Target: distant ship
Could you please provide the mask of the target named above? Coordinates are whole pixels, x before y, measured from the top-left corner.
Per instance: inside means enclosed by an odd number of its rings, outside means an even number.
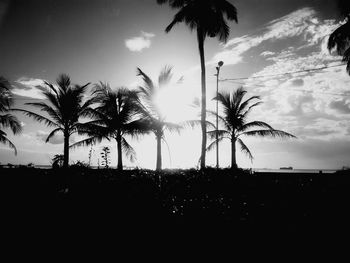
[[[280,167],[280,170],[293,170],[293,167]]]

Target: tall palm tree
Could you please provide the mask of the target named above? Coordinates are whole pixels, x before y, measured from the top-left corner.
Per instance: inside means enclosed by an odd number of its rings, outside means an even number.
[[[230,29],[225,19],[237,22],[237,10],[229,1],[225,0],[157,0],[158,5],[159,4],[169,3],[170,7],[179,10],[175,15],[171,23],[166,27],[165,32],[170,32],[174,25],[184,22],[191,30],[196,30],[197,35],[198,47],[200,56],[201,72],[201,123],[202,135],[201,158],[201,163],[200,165],[201,169],[205,169],[206,147],[207,140],[206,131],[206,77],[205,66],[204,43],[207,36],[212,37],[218,37],[220,41],[225,42],[227,41],[229,35]]]
[[[347,0],[338,0],[339,8],[341,15],[342,18],[346,20],[345,24],[342,25],[335,30],[330,36],[328,42],[328,48],[331,52],[334,48],[338,54],[339,55],[343,56],[342,60],[343,62],[347,62],[347,71],[350,76],[350,2]]]
[[[182,128],[180,125],[172,123],[166,121],[166,117],[162,115],[155,102],[155,97],[158,91],[163,88],[167,86],[170,82],[172,77],[172,67],[165,66],[161,71],[158,80],[158,86],[156,86],[149,76],[145,73],[139,68],[137,68],[137,75],[142,77],[143,81],[143,86],[139,86],[139,90],[141,97],[142,103],[139,103],[139,111],[143,120],[145,120],[148,124],[149,129],[155,134],[157,145],[156,171],[160,171],[162,168],[162,158],[161,151],[162,141],[165,141],[164,134],[164,130],[174,131],[178,131]]]
[[[12,94],[11,90],[11,86],[8,80],[7,80],[3,77],[0,76],[0,143],[6,144],[11,148],[14,150],[15,154],[17,154],[17,150],[14,144],[7,138],[7,134],[2,129],[6,128],[10,128],[13,133],[17,134],[21,132],[22,128],[17,118],[14,116],[8,113],[11,109],[11,107],[13,104]]]
[[[17,111],[21,111],[27,116],[34,118],[36,121],[43,122],[49,127],[53,127],[55,129],[47,136],[46,143],[58,132],[62,132],[64,136],[64,158],[63,167],[67,168],[69,164],[69,139],[72,134],[76,133],[81,134],[85,134],[86,130],[86,124],[80,122],[80,118],[88,117],[92,116],[91,106],[94,102],[94,99],[89,99],[83,102],[84,95],[86,91],[87,87],[90,83],[83,85],[72,85],[69,75],[61,74],[56,81],[57,83],[57,87],[50,83],[46,82],[45,83],[48,89],[42,92],[43,95],[49,103],[41,102],[26,103],[26,105],[33,106],[48,114],[49,118],[28,110],[20,109],[16,109]]]
[[[247,136],[276,137],[287,138],[296,138],[295,136],[286,132],[280,130],[276,130],[266,123],[261,121],[255,121],[247,122],[247,118],[252,109],[262,103],[259,96],[253,96],[243,101],[246,91],[242,88],[240,88],[231,94],[225,93],[218,93],[218,96],[214,98],[220,102],[223,107],[223,111],[224,115],[219,117],[220,122],[224,125],[223,129],[208,131],[208,135],[214,140],[207,148],[208,151],[215,147],[217,140],[220,141],[224,139],[229,139],[231,142],[231,168],[237,168],[236,157],[236,142],[240,146],[241,150],[248,155],[248,156],[252,161],[253,157],[249,149],[240,137]],[[213,115],[216,116],[216,112],[209,112]],[[218,138],[216,141],[216,134],[218,134]]]
[[[125,138],[126,134],[133,137],[148,132],[147,126],[144,121],[137,119],[138,111],[138,96],[136,91],[131,91],[122,87],[115,90],[112,90],[108,84],[100,82],[99,84],[96,84],[92,94],[99,105],[94,110],[95,120],[89,122],[91,128],[89,133],[90,137],[74,144],[70,147],[95,144],[96,140],[100,141],[103,137],[115,139],[117,144],[117,170],[123,170],[123,165],[122,152],[133,162],[136,155],[135,151]]]

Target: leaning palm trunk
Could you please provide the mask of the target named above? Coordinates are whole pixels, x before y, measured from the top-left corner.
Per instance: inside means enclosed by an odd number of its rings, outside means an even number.
[[[161,148],[161,143],[162,137],[161,135],[157,135],[156,137],[157,143],[157,154],[156,167],[156,171],[161,171],[162,167],[162,163]]]
[[[199,27],[197,30],[197,35],[199,51],[200,55],[201,73],[201,121],[202,139],[201,152],[201,156],[200,169],[204,169],[206,165],[206,146],[207,142],[206,121],[206,77],[205,66],[204,45],[204,35],[202,29]]]

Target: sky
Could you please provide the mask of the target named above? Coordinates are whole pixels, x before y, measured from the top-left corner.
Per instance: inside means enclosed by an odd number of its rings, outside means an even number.
[[[219,91],[232,92],[242,85],[248,91],[247,96],[259,95],[264,103],[251,112],[250,118],[267,122],[275,128],[294,134],[298,138],[285,140],[277,139],[243,138],[255,158],[252,163],[241,151],[237,153],[238,166],[246,168],[278,168],[284,166],[308,169],[337,169],[350,165],[350,77],[346,72],[340,57],[326,50],[328,35],[341,24],[335,2],[330,0],[231,0],[238,11],[238,23],[229,23],[231,31],[227,43],[221,43],[215,38],[207,38],[205,42],[207,93],[208,109],[214,109],[215,104],[212,100],[216,91],[215,68],[219,60],[225,62],[220,72]],[[142,82],[136,74],[136,67],[140,68],[155,80],[163,67],[168,64],[173,67],[173,84],[159,96],[159,105],[170,121],[175,122],[196,118],[196,109],[188,106],[193,99],[200,96],[200,75],[199,56],[196,35],[183,24],[176,25],[169,34],[164,31],[176,12],[165,5],[160,6],[153,0],[0,0],[0,75],[11,81],[15,98],[15,107],[36,110],[23,104],[42,99],[43,80],[54,83],[59,74],[68,73],[74,84],[96,83],[100,81],[107,82],[114,88],[123,86],[133,90]],[[50,164],[53,155],[63,153],[63,136],[55,136],[48,144],[44,141],[51,130],[20,113],[15,113],[24,128],[22,134],[14,136],[7,130],[8,138],[17,146],[18,156],[4,145],[0,145],[0,162],[18,164]],[[167,144],[163,145],[163,166],[169,168],[188,168],[197,166],[200,153],[201,135],[199,128],[185,130],[180,133],[166,133]],[[133,163],[125,159],[125,165],[154,169],[156,161],[156,141],[153,135],[146,135],[137,139],[127,138],[137,152],[137,160]],[[105,141],[93,147],[91,165],[101,162],[100,153],[103,146],[110,146],[112,165],[116,165],[116,146],[114,141]],[[220,144],[220,167],[229,167],[231,158],[230,145],[228,140]],[[88,162],[89,147],[71,150],[71,164],[78,160]],[[207,164],[215,166],[215,152],[207,154]],[[183,80],[181,85],[174,84],[181,76]],[[73,136],[71,142],[81,140],[79,136]],[[316,71],[306,70],[324,68]]]

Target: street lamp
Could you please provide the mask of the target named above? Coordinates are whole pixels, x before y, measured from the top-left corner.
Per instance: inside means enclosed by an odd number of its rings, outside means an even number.
[[[219,166],[219,149],[218,132],[218,99],[216,101],[216,167],[218,170]],[[216,94],[216,98],[218,98],[218,93],[219,77],[220,68],[222,67],[224,63],[223,61],[219,61],[218,64],[217,68],[216,66],[217,74],[216,73],[217,81],[217,85]]]

